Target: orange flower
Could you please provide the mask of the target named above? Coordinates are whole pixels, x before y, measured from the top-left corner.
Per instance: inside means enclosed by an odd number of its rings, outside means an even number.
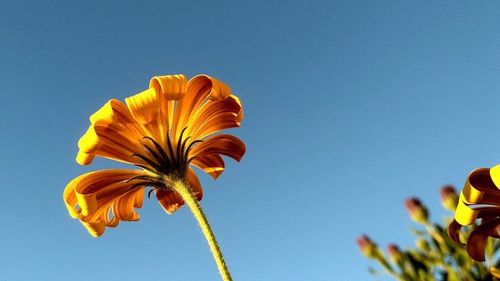
[[[460,234],[462,226],[472,225],[474,228],[471,232],[467,240],[466,247],[468,253],[475,261],[484,261],[485,257],[485,249],[488,237],[500,238],[500,164],[492,168],[480,168],[473,171],[468,177],[459,198],[455,213],[455,218],[448,228],[448,233],[451,238],[458,243],[461,243],[460,238]],[[475,222],[480,218],[479,225],[475,228]]]
[[[91,126],[78,142],[79,150],[76,160],[79,164],[88,165],[98,156],[134,165],[142,169],[131,170],[121,169],[100,170],[84,174],[72,180],[67,186],[64,192],[64,200],[71,216],[80,220],[92,235],[96,237],[102,235],[106,227],[115,227],[121,221],[134,221],[140,218],[134,209],[142,206],[145,187],[151,187],[148,197],[153,190],[162,207],[170,214],[180,208],[184,203],[183,197],[176,191],[175,183],[180,181],[189,187],[198,200],[201,200],[203,192],[199,181],[191,166],[197,167],[216,179],[224,171],[224,162],[221,155],[227,156],[239,161],[245,153],[245,144],[234,136],[223,134],[211,135],[222,130],[239,126],[243,116],[241,103],[237,97],[231,94],[228,86],[217,79],[204,75],[199,75],[188,81],[183,75],[153,77],[147,90],[126,99],[126,105],[117,100],[111,100],[90,117]]]

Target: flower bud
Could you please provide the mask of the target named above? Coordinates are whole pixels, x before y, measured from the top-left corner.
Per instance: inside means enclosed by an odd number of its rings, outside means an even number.
[[[421,238],[420,238],[416,240],[416,247],[421,250],[425,252],[426,252],[430,251],[430,247],[428,243],[425,239]]]
[[[377,249],[377,245],[366,235],[361,235],[356,241],[363,255],[369,258],[376,258]]]
[[[387,252],[389,257],[392,262],[397,264],[397,263],[401,262],[402,258],[402,253],[399,247],[395,244],[389,244],[387,247]]]
[[[428,211],[427,209],[421,202],[418,198],[412,197],[414,198],[407,198],[405,202],[405,206],[410,215],[410,216],[415,222],[422,223],[427,223],[428,221]]]
[[[440,191],[441,199],[441,200],[443,207],[453,212],[454,212],[458,204],[459,197],[454,188],[452,185],[447,185],[442,187]]]

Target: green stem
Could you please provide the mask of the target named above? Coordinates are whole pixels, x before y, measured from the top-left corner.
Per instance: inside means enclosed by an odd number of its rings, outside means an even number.
[[[174,181],[174,188],[179,194],[185,202],[190,209],[197,221],[209,245],[211,251],[215,260],[219,271],[224,281],[232,281],[232,279],[228,269],[225,263],[224,258],[216,240],[215,236],[201,207],[198,201],[191,188],[188,184],[181,180]]]

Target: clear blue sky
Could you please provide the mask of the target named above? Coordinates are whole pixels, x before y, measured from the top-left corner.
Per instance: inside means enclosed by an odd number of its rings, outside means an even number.
[[[203,206],[216,233],[235,281],[372,280],[365,268],[371,264],[360,255],[354,239],[364,232],[384,246],[389,242],[412,246],[403,199],[416,194],[428,204],[436,220],[446,213],[439,207],[438,188],[447,182],[460,186],[471,169],[500,163],[500,4],[496,1],[147,1],[4,1],[0,2],[0,112],[1,182],[0,280],[108,280],[155,280],[186,281],[219,280],[216,266],[196,222],[185,208],[168,217],[154,199],[145,201],[140,222],[122,223],[97,240],[67,214],[62,198],[63,188],[72,178],[91,170],[120,166],[104,159],[87,168],[74,163],[78,140],[88,126],[88,117],[110,98],[123,99],[146,88],[151,75],[183,73],[190,77],[203,72],[227,82],[244,103],[245,118],[240,129],[232,131],[247,143],[247,154],[239,165],[229,160],[227,170],[217,182],[199,173],[205,192]]]

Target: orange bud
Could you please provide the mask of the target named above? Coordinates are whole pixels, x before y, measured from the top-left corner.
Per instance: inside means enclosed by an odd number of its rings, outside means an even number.
[[[356,241],[363,255],[370,258],[375,258],[376,256],[377,249],[377,245],[366,235],[361,235]]]
[[[455,190],[455,188],[451,185],[445,185],[440,189],[441,200],[443,207],[453,212],[454,212],[458,204],[459,197]]]
[[[427,208],[423,205],[419,199],[415,197],[411,198],[407,198],[405,202],[405,206],[409,213],[411,218],[415,221],[421,223],[427,223],[428,221],[428,212]]]
[[[387,252],[389,257],[393,263],[397,263],[401,261],[402,255],[402,253],[399,247],[395,244],[389,244],[387,247]]]

